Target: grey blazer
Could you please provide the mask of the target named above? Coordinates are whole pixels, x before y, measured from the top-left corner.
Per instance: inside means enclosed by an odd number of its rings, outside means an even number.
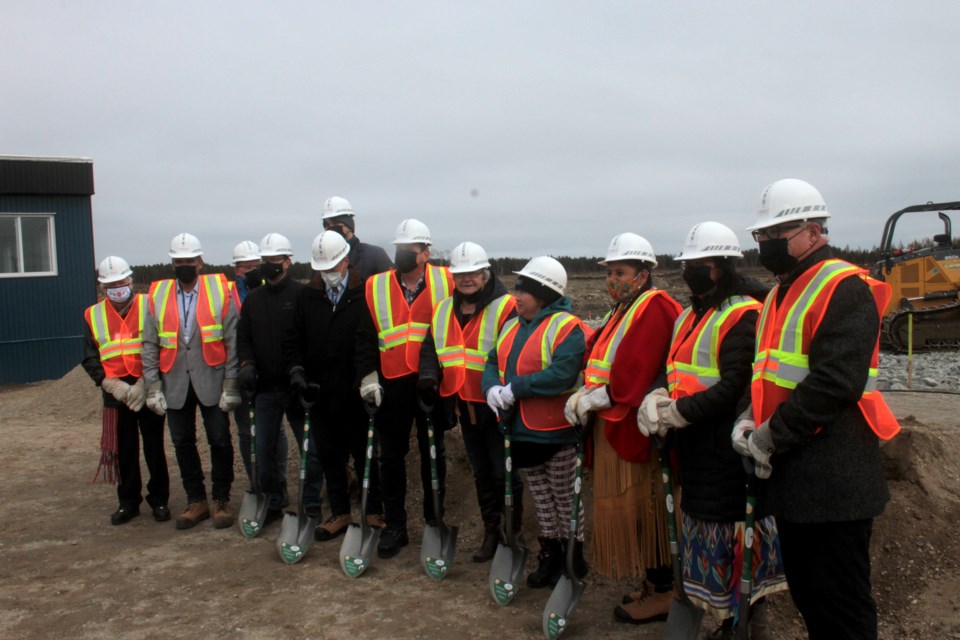
[[[178,347],[173,367],[166,373],[159,372],[159,339],[156,319],[150,313],[144,323],[142,357],[144,382],[148,387],[162,379],[164,395],[168,408],[177,410],[184,406],[188,390],[191,384],[199,401],[208,407],[219,404],[224,379],[236,379],[238,367],[236,347],[237,310],[230,304],[223,322],[226,362],[216,366],[207,365],[203,355],[201,331],[195,314],[194,320],[195,326],[189,342],[184,342],[182,332],[178,337]]]

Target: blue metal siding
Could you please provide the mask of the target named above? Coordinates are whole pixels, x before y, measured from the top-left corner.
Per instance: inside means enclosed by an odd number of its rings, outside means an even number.
[[[84,309],[96,302],[95,260],[93,242],[91,205],[89,196],[32,196],[0,195],[0,213],[54,213],[58,276],[0,278],[0,383],[19,383],[59,378],[81,362],[83,350]]]

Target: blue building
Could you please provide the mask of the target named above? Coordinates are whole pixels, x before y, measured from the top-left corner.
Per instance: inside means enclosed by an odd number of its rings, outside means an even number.
[[[78,364],[83,356],[83,311],[97,300],[91,202],[94,191],[92,160],[83,158],[41,158],[0,156],[0,384],[20,383],[59,378]]]

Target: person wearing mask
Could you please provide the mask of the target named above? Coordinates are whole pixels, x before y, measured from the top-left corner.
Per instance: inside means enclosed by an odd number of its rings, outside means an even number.
[[[739,606],[739,589],[748,477],[741,458],[728,443],[738,401],[750,384],[756,324],[765,290],[760,285],[737,274],[734,261],[742,256],[735,232],[716,221],[697,224],[687,235],[682,254],[683,278],[691,293],[691,303],[676,320],[665,371],[657,388],[646,397],[636,420],[643,434],[669,438],[678,461],[682,501],[681,547],[683,555],[683,588],[690,600],[722,623],[707,638],[732,639],[734,618]],[[772,640],[764,602],[765,595],[786,589],[774,519],[760,511],[755,520],[752,542],[752,585],[749,634],[752,640]]]
[[[602,265],[607,269],[606,285],[613,304],[600,326],[587,343],[588,355],[584,372],[584,385],[568,401],[564,412],[570,424],[588,424],[590,415],[596,416],[592,432],[594,524],[591,545],[591,563],[600,574],[616,579],[643,579],[642,586],[613,609],[616,621],[639,624],[665,619],[672,602],[673,588],[664,496],[660,476],[659,459],[649,440],[635,429],[637,409],[664,366],[673,323],[682,308],[667,293],[654,287],[652,273],[658,263],[652,246],[644,237],[628,232],[613,237]]]
[[[570,299],[564,295],[567,277],[564,267],[552,257],[534,257],[518,273],[515,283],[517,316],[506,323],[501,331],[495,348],[488,354],[482,378],[482,391],[489,407],[512,431],[513,464],[522,469],[536,508],[540,546],[537,569],[528,574],[527,585],[532,588],[555,586],[565,568],[565,548],[574,543],[574,571],[582,578],[588,570],[583,555],[583,503],[574,542],[568,540],[574,490],[578,433],[564,418],[564,407],[578,381],[585,349],[585,335],[582,322],[570,312]]]
[[[487,254],[481,246],[471,242],[465,242],[456,246],[450,254],[450,269],[455,287],[453,295],[438,304],[420,354],[418,390],[430,405],[436,403],[438,396],[452,407],[459,419],[465,447],[473,472],[484,535],[480,548],[472,555],[473,562],[487,562],[494,556],[500,539],[501,514],[504,510],[504,438],[498,427],[497,415],[486,405],[481,389],[481,380],[487,354],[493,349],[505,323],[516,315],[516,301],[491,271]],[[522,481],[517,473],[513,479],[514,521],[519,526],[522,520]]]
[[[159,415],[166,413],[168,425],[188,503],[186,509],[176,522],[177,529],[189,529],[211,516],[200,458],[196,445],[196,411],[200,410],[210,451],[212,471],[213,524],[215,528],[230,528],[234,519],[230,507],[230,491],[233,479],[233,451],[228,414],[240,404],[240,395],[237,378],[236,333],[237,315],[230,299],[226,278],[221,274],[201,275],[203,250],[199,240],[191,234],[183,233],[173,238],[169,252],[176,278],[152,282],[149,294],[149,315],[144,324],[142,357],[144,382],[147,388],[146,406]]]
[[[242,305],[249,292],[263,284],[259,270],[260,260],[259,247],[255,242],[247,240],[237,244],[233,250],[234,279],[229,282],[231,299],[238,313],[241,313]],[[241,404],[234,411],[234,416],[237,426],[237,435],[241,457],[248,479],[251,480],[251,459],[250,444],[251,440],[250,403],[245,394],[241,394]],[[281,480],[283,499],[281,504],[284,508],[289,502],[286,483],[289,444],[284,430],[279,430],[277,442],[276,457],[278,464],[278,476]]]
[[[157,522],[169,521],[171,517],[168,506],[169,490],[169,477],[164,448],[164,418],[144,408],[146,392],[142,376],[141,348],[142,330],[148,314],[147,295],[132,293],[132,270],[124,259],[110,255],[99,264],[98,281],[105,298],[84,311],[85,326],[83,369],[101,389],[103,404],[100,470],[104,471],[104,479],[117,485],[118,508],[110,517],[112,525],[122,525],[140,514],[142,483],[140,460],[140,440],[142,436],[144,458],[150,477],[147,486],[147,501]]]
[[[330,540],[345,532],[352,521],[348,478],[344,462],[351,454],[358,477],[363,477],[368,417],[358,390],[363,387],[379,386],[377,371],[378,356],[376,335],[364,295],[364,282],[350,262],[351,248],[343,237],[332,231],[324,231],[312,242],[312,259],[313,277],[308,285],[300,289],[296,302],[293,322],[283,342],[283,361],[292,387],[302,392],[312,383],[319,388],[317,401],[310,410],[313,443],[310,448],[318,452],[326,481],[331,516],[315,530],[315,540]],[[383,527],[383,519],[375,457],[372,462],[366,513],[362,514],[371,526]],[[380,405],[382,394],[378,388],[367,394],[375,405]]]
[[[259,489],[267,498],[267,510],[263,526],[282,518],[283,489],[284,477],[279,476],[278,444],[285,415],[302,453],[302,440],[305,421],[305,412],[298,392],[291,389],[287,373],[283,366],[281,351],[284,337],[294,324],[297,297],[304,286],[289,276],[293,252],[290,240],[278,233],[269,233],[260,241],[259,252],[262,261],[258,269],[265,284],[249,293],[242,307],[237,332],[237,346],[240,387],[248,397],[253,397],[256,422],[256,469]],[[304,490],[304,506],[311,517],[320,517],[322,477],[316,452],[310,451],[307,460],[307,479]]]
[[[877,638],[877,610],[871,591],[869,550],[873,519],[882,513],[890,497],[878,442],[894,437],[900,426],[876,387],[881,313],[892,294],[888,285],[869,277],[864,269],[831,257],[826,226],[831,215],[819,190],[803,180],[786,179],[773,182],[763,191],[755,224],[748,228],[759,245],[760,263],[776,277],[776,284],[766,299],[759,320],[749,401],[744,397],[732,434],[734,449],[753,458],[758,477],[769,478],[767,493],[778,530],[784,568],[791,595],[806,624],[810,639]]]
[[[332,196],[326,200],[322,217],[324,229],[334,231],[344,237],[350,246],[351,256],[351,265],[364,281],[374,275],[392,269],[393,265],[384,249],[378,246],[361,242],[356,235],[356,215],[350,202],[340,196]]]
[[[381,489],[386,526],[378,543],[378,557],[393,558],[409,541],[407,527],[405,457],[409,450],[410,429],[416,421],[423,500],[423,517],[428,524],[435,524],[442,514],[435,514],[432,500],[430,455],[426,425],[427,414],[420,406],[417,385],[420,350],[437,304],[452,294],[452,280],[448,269],[430,264],[431,235],[427,225],[415,219],[406,219],[399,224],[394,235],[396,269],[378,273],[365,281],[367,303],[377,334],[379,353],[379,371],[382,377],[383,404],[375,417],[380,446]],[[431,410],[434,426],[440,505],[442,511],[445,491],[445,475],[444,430],[451,425],[451,419],[439,402]],[[372,402],[381,387],[373,382],[365,382],[359,390],[366,402]]]

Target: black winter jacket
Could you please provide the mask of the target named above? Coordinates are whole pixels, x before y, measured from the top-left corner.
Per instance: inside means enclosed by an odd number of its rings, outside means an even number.
[[[289,379],[281,359],[281,346],[285,335],[293,323],[296,298],[305,285],[294,280],[289,275],[276,285],[267,284],[250,291],[242,305],[237,331],[237,349],[238,359],[241,367],[248,362],[254,362],[257,370],[257,390],[261,392],[282,391],[289,387]]]
[[[361,279],[365,281],[371,276],[393,268],[393,264],[384,250],[378,246],[360,242],[359,238],[353,236],[347,241],[350,247],[349,258],[350,266],[355,268]]]

